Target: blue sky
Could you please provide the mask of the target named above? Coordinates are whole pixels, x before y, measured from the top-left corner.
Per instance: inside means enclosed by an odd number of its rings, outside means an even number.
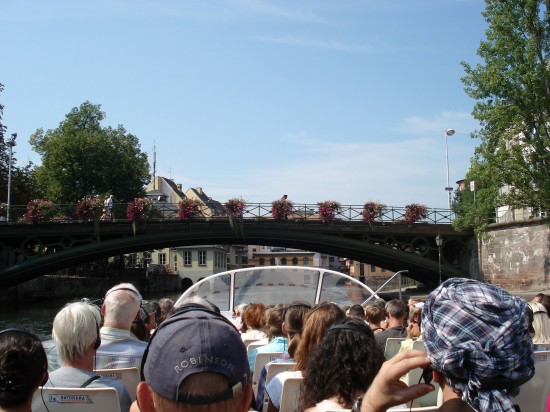
[[[239,195],[251,202],[269,202],[286,193],[295,203],[314,203],[330,199],[356,206],[373,199],[395,207],[415,202],[438,208],[447,206],[444,129],[453,128],[457,133],[448,140],[451,183],[463,177],[478,141],[468,135],[480,126],[471,116],[474,103],[463,91],[461,62],[479,63],[476,52],[487,26],[481,14],[486,4],[481,0],[317,0],[228,0],[224,1],[146,0],[0,0],[1,82],[6,87],[0,98],[5,107],[3,119],[9,133],[19,133],[15,153],[19,164],[40,163],[40,157],[31,150],[28,139],[38,128],[55,129],[70,110],[87,100],[102,107],[107,116],[103,126],[123,124],[127,131],[137,136],[152,165],[154,145],[157,153],[157,175],[170,177],[185,187],[202,187],[207,194],[220,202]]]

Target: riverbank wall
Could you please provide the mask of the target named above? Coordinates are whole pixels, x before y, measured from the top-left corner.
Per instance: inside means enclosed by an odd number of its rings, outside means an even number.
[[[159,293],[181,292],[181,280],[178,275],[170,274],[163,274],[155,275],[149,279],[143,273],[143,269],[138,272],[127,271],[109,276],[83,276],[49,275],[43,276],[23,283],[15,287],[9,288],[0,294],[0,304],[8,304],[49,299],[70,299],[86,297],[93,299],[102,298],[110,288],[120,283],[132,283],[144,295]]]
[[[479,251],[483,281],[497,285],[509,291],[537,291],[550,290],[550,228],[547,219],[532,219],[531,220],[517,221],[491,225],[480,243]]]

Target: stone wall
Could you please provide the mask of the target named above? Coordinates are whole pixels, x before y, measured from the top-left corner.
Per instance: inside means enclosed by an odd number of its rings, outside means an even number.
[[[513,222],[505,224],[495,224],[490,227],[486,237],[480,242],[479,259],[482,263],[483,280],[500,286],[508,290],[525,290],[538,291],[550,289],[550,229],[547,222],[539,219],[520,222]]]

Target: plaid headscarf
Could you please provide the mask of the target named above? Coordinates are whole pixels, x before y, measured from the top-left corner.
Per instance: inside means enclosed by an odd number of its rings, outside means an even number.
[[[525,301],[495,286],[464,278],[454,278],[446,281],[430,294],[423,307],[422,316],[422,334],[428,356],[434,369],[443,373],[451,387],[462,391],[462,400],[466,402],[477,412],[491,411],[514,412],[513,404],[509,397],[519,394],[519,386],[534,375],[534,364],[533,343],[528,331],[528,318]]]

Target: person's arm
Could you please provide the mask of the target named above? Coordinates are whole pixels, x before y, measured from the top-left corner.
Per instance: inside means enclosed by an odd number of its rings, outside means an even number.
[[[435,390],[434,386],[422,383],[409,386],[399,380],[401,376],[418,367],[425,368],[430,362],[424,352],[415,350],[407,350],[400,353],[384,363],[363,398],[360,411],[363,412],[385,412],[388,408],[408,402]]]

